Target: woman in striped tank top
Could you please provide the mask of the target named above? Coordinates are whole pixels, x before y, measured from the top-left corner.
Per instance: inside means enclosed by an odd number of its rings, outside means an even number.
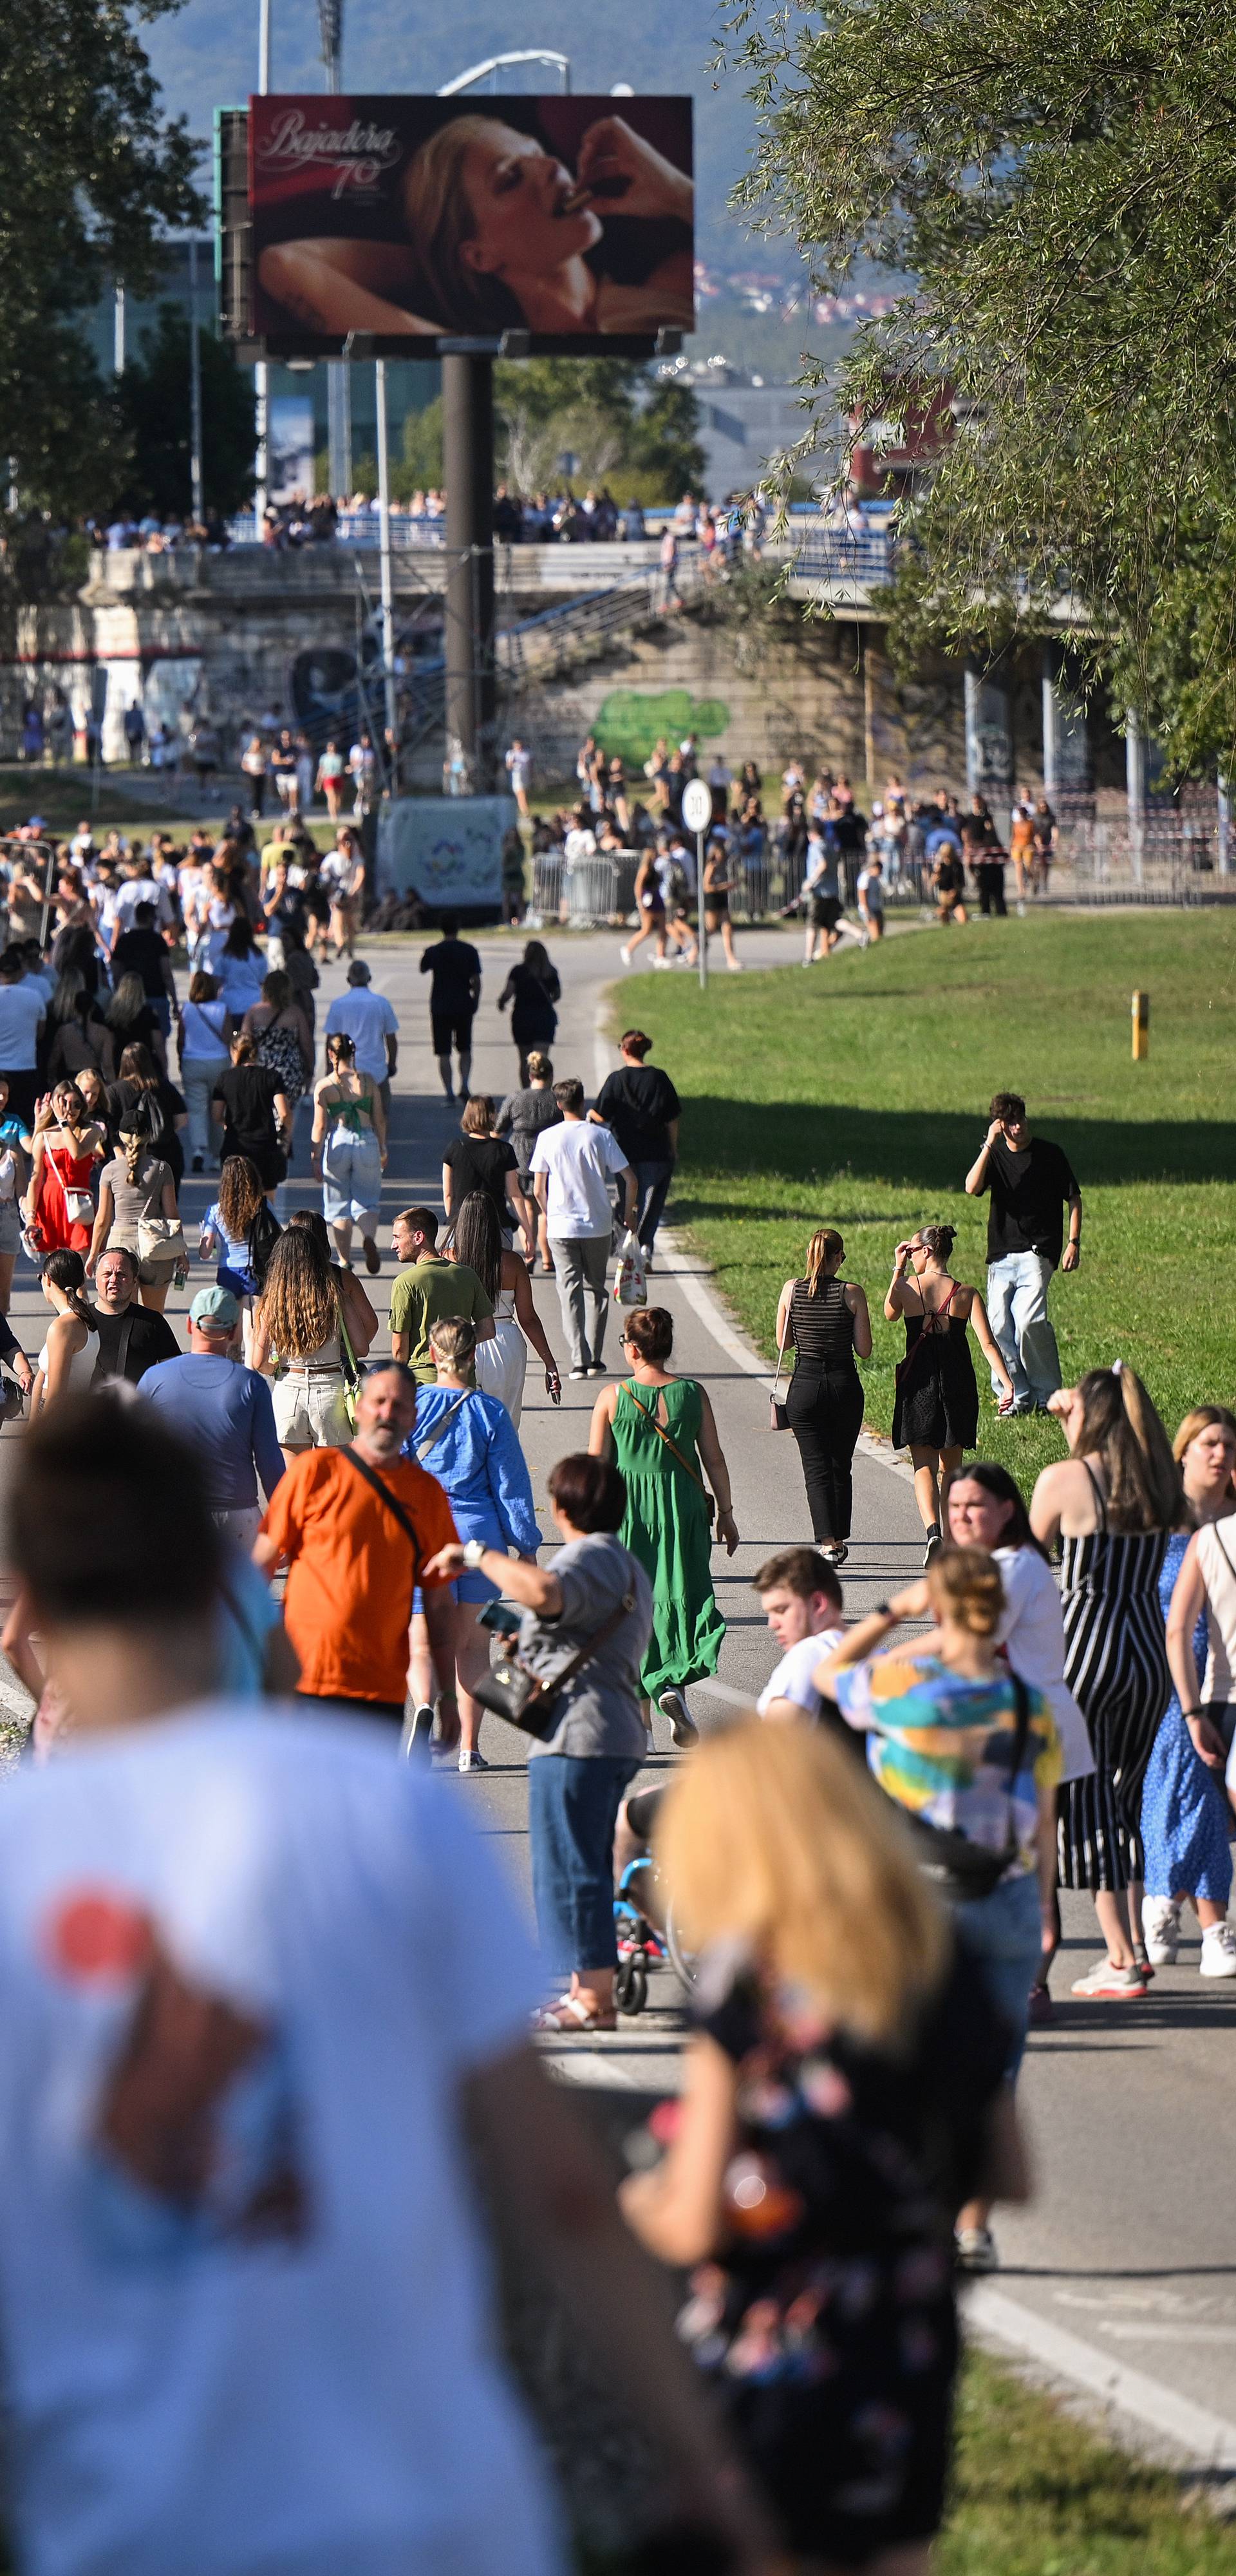
[[[1091,1890],[1108,1953],[1072,1990],[1090,1998],[1121,1999],[1144,1996],[1149,1971],[1139,1923],[1144,1864],[1139,1830],[1143,1777],[1171,1691],[1158,1583],[1170,1532],[1182,1516],[1180,1477],[1167,1436],[1143,1383],[1119,1361],[1112,1369],[1096,1370],[1049,1400],[1070,1444],[1070,1459],[1041,1473],[1031,1502],[1031,1527],[1043,1545],[1061,1541],[1061,1591],[1066,1644],[1065,1679],[1086,1717],[1097,1768],[1090,1778],[1069,1781],[1059,1793],[1058,1842],[1061,1885]]]

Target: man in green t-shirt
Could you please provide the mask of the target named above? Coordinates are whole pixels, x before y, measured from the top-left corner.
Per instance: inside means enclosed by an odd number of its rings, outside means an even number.
[[[494,1306],[477,1273],[465,1264],[449,1262],[435,1251],[439,1220],[431,1209],[419,1206],[401,1212],[393,1221],[393,1249],[402,1266],[392,1286],[390,1313],[393,1358],[411,1369],[420,1383],[436,1382],[429,1338],[432,1325],[443,1318],[464,1318],[474,1323],[478,1342],[494,1337]]]

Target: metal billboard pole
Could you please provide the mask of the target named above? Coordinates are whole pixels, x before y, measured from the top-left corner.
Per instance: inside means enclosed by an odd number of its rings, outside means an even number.
[[[269,368],[266,360],[259,360],[254,369],[255,419],[256,442],[254,510],[255,536],[259,542],[263,540],[269,465]],[[268,94],[270,85],[271,51],[271,0],[259,0],[259,56],[258,91],[261,96]]]
[[[497,765],[496,608],[493,531],[494,439],[493,360],[497,348],[510,357],[527,353],[528,333],[509,330],[498,343],[460,342],[443,348],[441,357],[448,566],[445,637],[445,720],[447,760],[461,766],[466,793],[491,793]],[[545,49],[526,49],[488,57],[442,86],[437,95],[455,97],[510,64],[538,61],[557,69],[564,94],[570,93],[570,59]]]
[[[326,362],[328,414],[328,485],[332,496],[338,499],[350,496],[352,480],[350,369],[347,359],[331,359]],[[337,95],[341,89],[342,65],[343,0],[318,0],[322,58],[326,72],[326,84],[329,94]]]
[[[188,246],[190,355],[191,431],[190,453],[191,510],[194,521],[200,525],[203,517],[202,410],[201,359],[198,319],[197,290],[197,244],[195,236],[190,234]]]

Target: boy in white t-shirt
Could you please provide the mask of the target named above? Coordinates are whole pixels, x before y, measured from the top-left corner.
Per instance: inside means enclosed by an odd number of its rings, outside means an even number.
[[[759,1569],[752,1585],[762,1603],[770,1631],[782,1651],[781,1658],[756,1704],[761,1717],[778,1720],[819,1717],[821,1700],[812,1678],[815,1668],[842,1641],[842,1589],[834,1571],[816,1549],[804,1545],[780,1551]]]

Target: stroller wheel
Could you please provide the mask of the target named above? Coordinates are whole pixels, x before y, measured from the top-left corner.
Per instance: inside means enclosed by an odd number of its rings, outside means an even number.
[[[619,2013],[630,2016],[638,2015],[645,2007],[648,1991],[647,1970],[642,1960],[629,1958],[620,1962],[615,1975],[615,2004]]]

